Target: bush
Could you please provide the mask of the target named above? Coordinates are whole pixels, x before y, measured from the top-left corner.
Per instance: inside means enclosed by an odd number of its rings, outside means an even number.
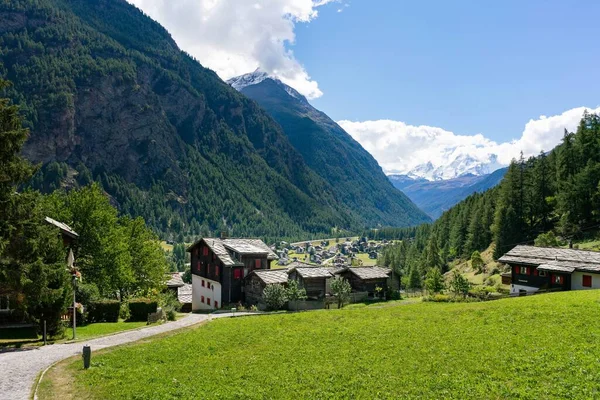
[[[124,302],[120,304],[119,318],[123,319],[124,320],[129,320],[130,316],[129,307],[127,303],[125,302]]]
[[[120,305],[119,301],[115,300],[98,300],[90,303],[88,307],[88,322],[118,322],[120,311]]]
[[[169,321],[175,321],[177,312],[181,310],[181,304],[175,296],[173,292],[169,290],[159,296],[158,303],[165,313],[166,316]]]
[[[136,299],[132,299],[128,301],[128,304],[130,316],[129,321],[146,321],[148,318],[148,314],[157,312],[158,303],[156,300],[145,298],[138,298]]]
[[[266,286],[263,291],[263,298],[266,304],[268,310],[272,310],[276,311],[281,309],[287,300],[286,289],[282,285],[278,284],[272,284]]]
[[[430,302],[452,302],[453,299],[448,295],[440,294],[436,294],[424,297],[423,296],[423,301]]]
[[[92,283],[79,283],[76,288],[76,295],[77,301],[83,305],[84,307],[88,307],[91,303],[100,300],[100,294],[98,289],[96,285]]]
[[[394,290],[391,286],[387,286],[386,291],[386,298],[389,300],[400,300],[401,298],[401,294],[399,290]]]

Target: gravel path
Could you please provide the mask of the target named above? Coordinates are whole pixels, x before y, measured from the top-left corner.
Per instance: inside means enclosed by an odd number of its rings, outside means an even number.
[[[81,354],[83,345],[90,345],[93,352],[104,348],[132,342],[158,334],[189,326],[216,318],[232,316],[228,313],[211,315],[201,314],[190,314],[180,320],[159,325],[132,330],[87,341],[67,344],[58,344],[43,346],[3,353],[0,353],[0,400],[29,399],[37,376],[42,371],[54,363],[74,355]]]

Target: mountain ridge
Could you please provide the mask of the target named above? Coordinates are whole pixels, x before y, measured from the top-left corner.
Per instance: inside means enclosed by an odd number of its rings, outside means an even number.
[[[429,220],[406,196],[391,185],[377,161],[355,140],[334,121],[324,113],[312,107],[305,97],[276,77],[270,76],[263,71],[257,70],[251,73],[230,79],[228,83],[259,103],[281,126],[292,144],[303,157],[309,166],[325,180],[332,184],[336,197],[343,199],[354,211],[366,221],[374,221],[378,226],[403,225],[410,220],[425,222]]]

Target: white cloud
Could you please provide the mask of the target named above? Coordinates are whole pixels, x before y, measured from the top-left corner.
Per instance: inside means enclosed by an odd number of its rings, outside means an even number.
[[[308,23],[318,16],[317,8],[336,0],[136,0],[128,0],[167,28],[180,47],[198,59],[203,65],[216,71],[223,80],[252,71],[259,67],[263,70],[277,77],[310,99],[316,98],[322,95],[317,82],[311,79],[305,69],[286,46],[295,42],[295,35],[294,31],[296,23]]]
[[[498,143],[487,138],[481,134],[473,135],[460,135],[437,127],[408,125],[401,121],[381,120],[356,122],[344,120],[338,122],[347,132],[375,157],[386,173],[406,173],[418,166],[430,162],[436,167],[444,167],[449,165],[460,156],[469,156],[481,164],[494,163],[496,157],[499,165],[508,165],[512,158],[518,158],[521,150],[526,157],[538,154],[541,150],[548,151],[558,145],[563,136],[564,130],[575,131],[586,107],[580,107],[568,110],[559,115],[549,117],[541,116],[537,119],[527,122],[520,138],[509,142]],[[593,112],[600,112],[600,107],[593,109],[586,108]]]

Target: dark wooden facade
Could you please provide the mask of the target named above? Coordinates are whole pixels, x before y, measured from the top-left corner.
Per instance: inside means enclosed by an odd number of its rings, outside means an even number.
[[[192,274],[221,284],[221,299],[215,299],[220,306],[241,302],[245,302],[244,289],[244,278],[251,272],[256,269],[269,269],[271,261],[266,254],[242,254],[222,249],[228,253],[220,255],[228,261],[226,265],[221,258],[204,240],[201,240],[188,249],[191,254],[191,272]]]
[[[536,265],[514,264],[508,264],[511,268],[511,284],[526,286],[540,289],[541,290],[571,290],[571,273],[548,271],[539,271]]]
[[[316,300],[324,298],[327,292],[327,277],[322,277],[306,278],[301,276],[298,272],[293,270],[289,273],[289,278],[298,281],[298,286],[305,289],[306,291],[307,298],[311,300]]]
[[[368,292],[369,296],[374,296],[376,292],[376,287],[381,287],[384,292],[388,285],[388,278],[362,279],[348,269],[339,273],[339,277],[340,276],[348,280],[351,286],[353,291],[358,292]]]

